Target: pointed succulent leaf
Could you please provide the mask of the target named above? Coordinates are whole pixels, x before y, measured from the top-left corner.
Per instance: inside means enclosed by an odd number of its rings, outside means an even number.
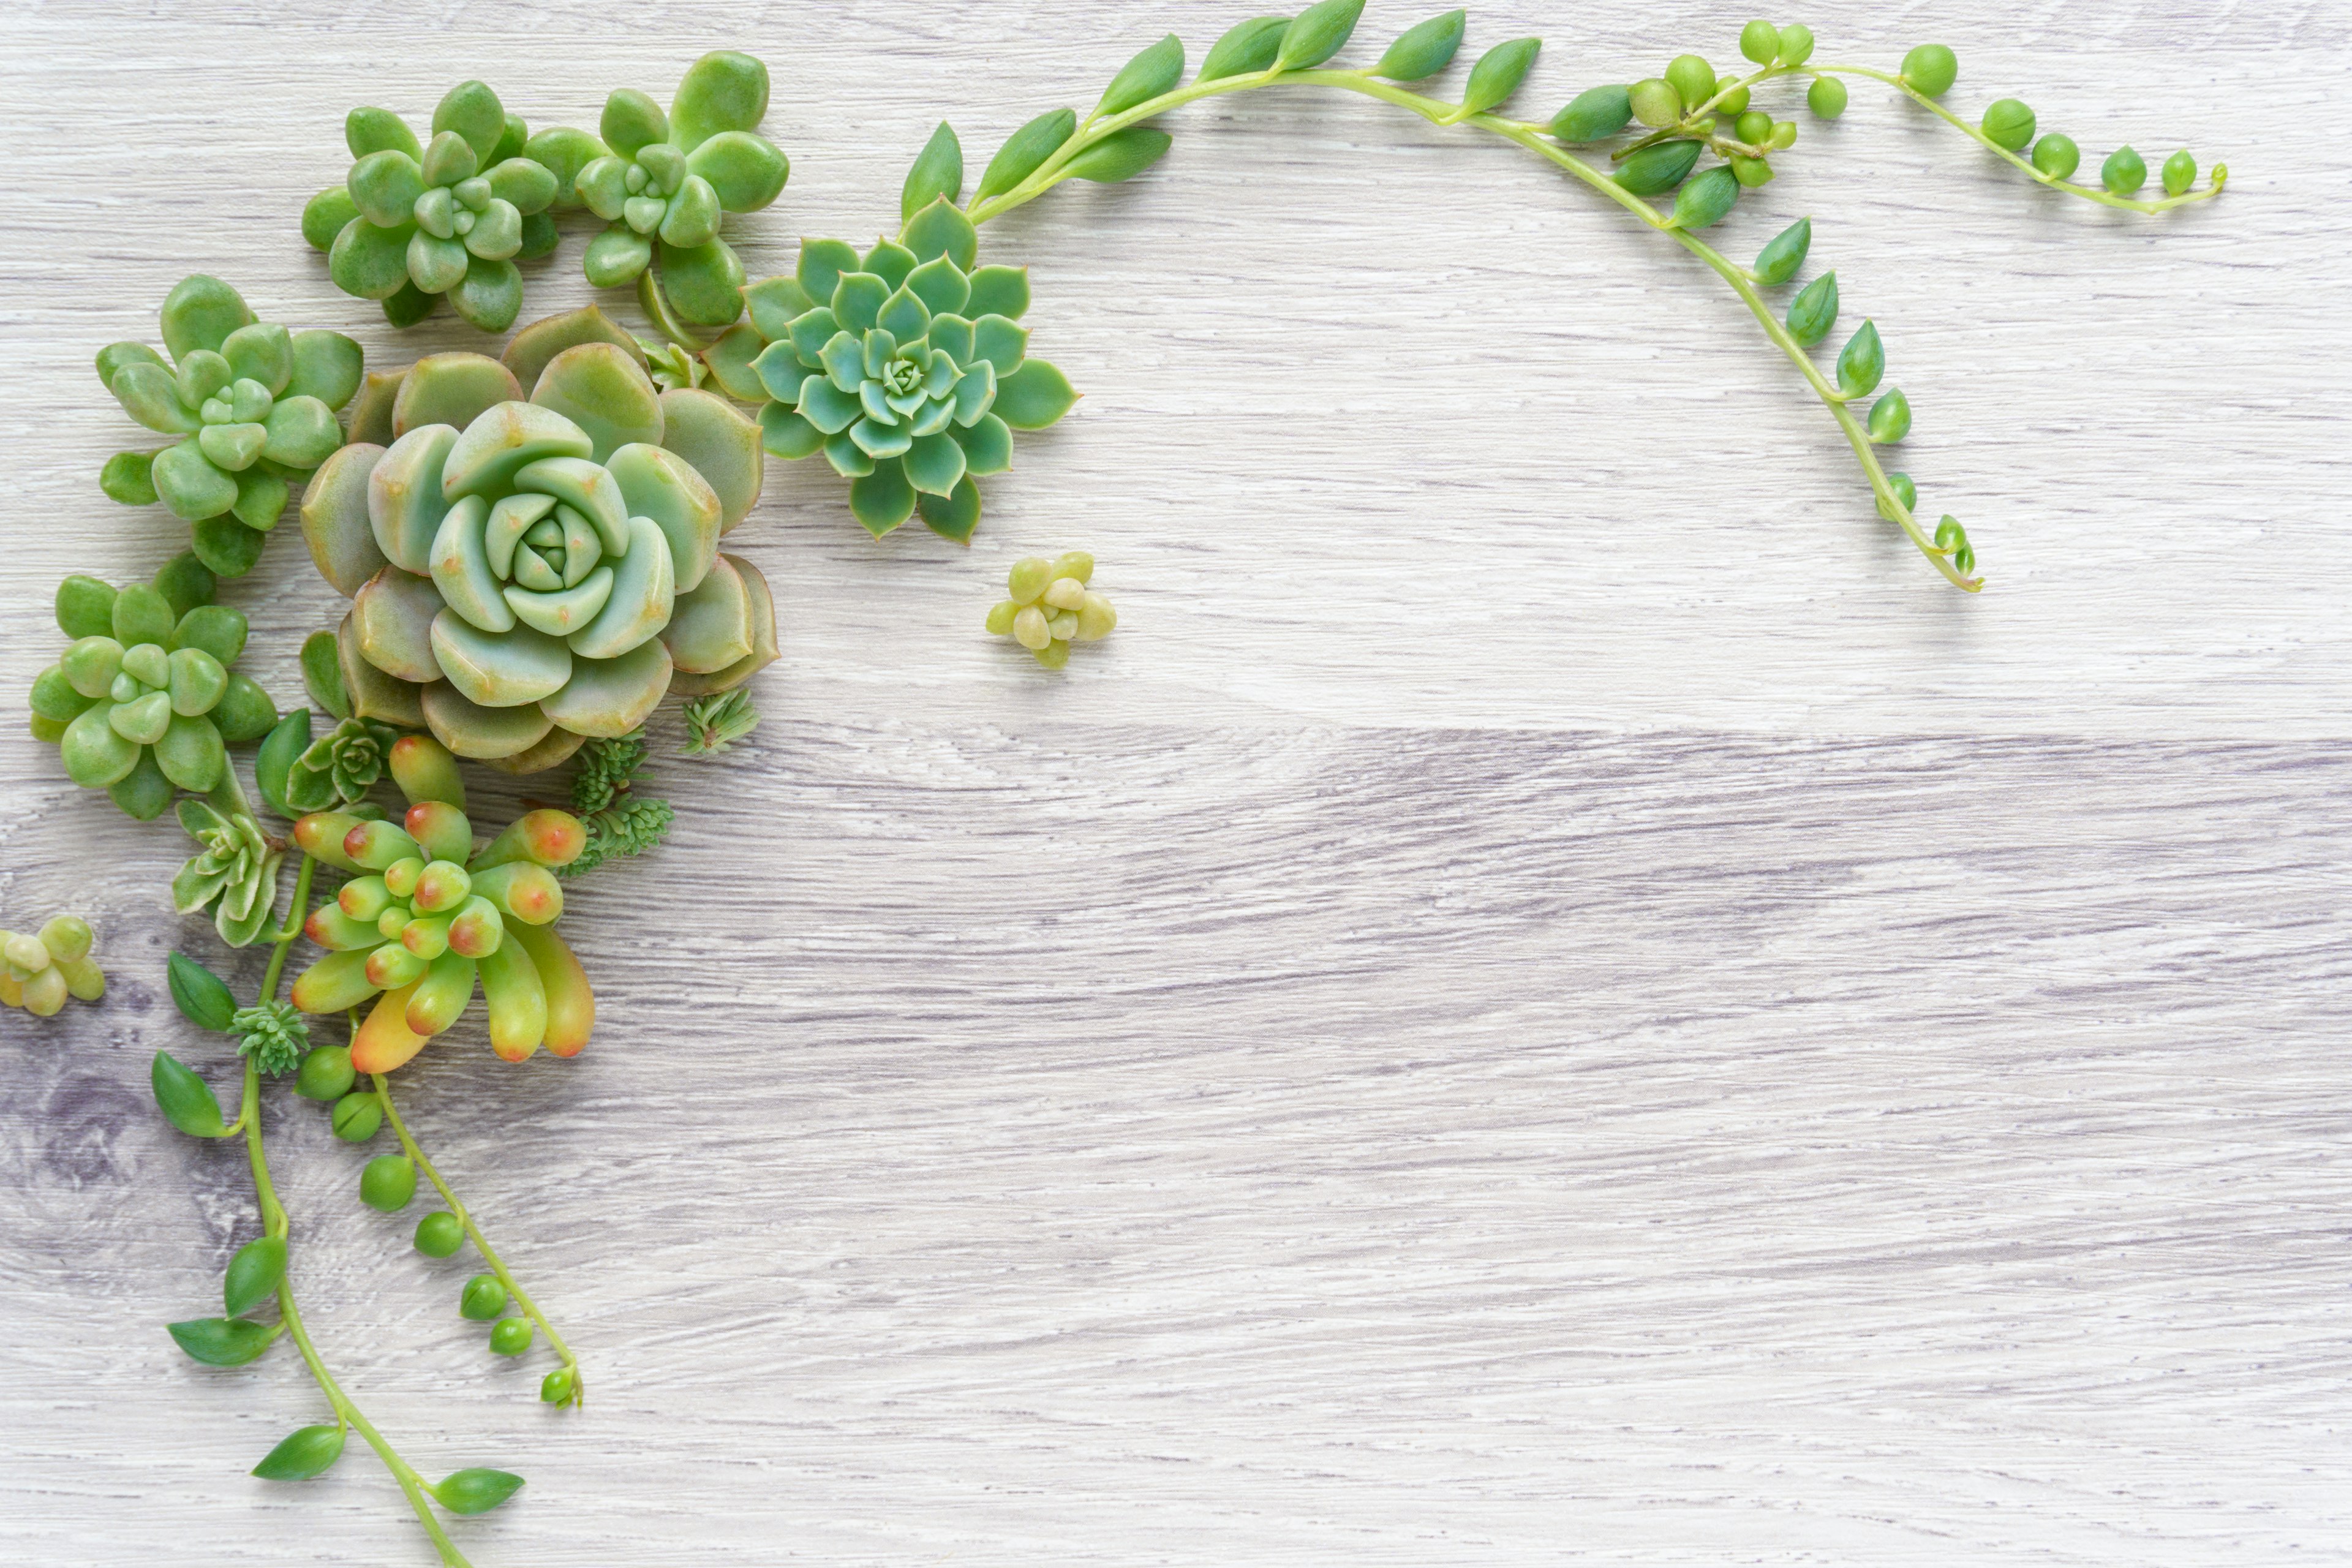
[[[843,241],[833,239],[803,239],[794,277],[813,300],[828,305],[834,300],[838,286],[846,276],[858,271],[859,258],[854,248]]]
[[[1161,159],[1172,144],[1172,139],[1164,132],[1151,126],[1130,126],[1103,138],[1071,159],[1065,168],[1074,177],[1107,184],[1121,183],[1141,173]]]
[[[824,446],[826,435],[786,402],[771,402],[761,408],[759,422],[764,451],[786,459],[800,459],[813,455]]]
[[[1000,379],[992,412],[1015,429],[1034,430],[1047,427],[1066,415],[1079,398],[1062,372],[1045,361],[1030,359],[1010,375]]]
[[[848,426],[845,426],[840,432],[826,436],[823,449],[829,463],[842,478],[861,479],[875,472],[875,459],[866,454],[852,438]]]
[[[911,446],[911,434],[902,426],[885,425],[869,416],[854,424],[849,432],[852,440],[869,457],[879,462],[902,457]]]
[[[1227,31],[1212,47],[1200,69],[1195,81],[1205,83],[1266,70],[1274,65],[1291,18],[1279,16],[1261,16],[1242,22]]]
[[[403,151],[413,158],[422,157],[422,147],[414,132],[399,116],[386,109],[364,106],[352,109],[346,117],[345,132],[347,146],[354,159],[363,158],[373,153],[389,149]]]
[[[950,495],[966,472],[966,459],[963,447],[947,433],[929,435],[912,442],[904,464],[908,481],[920,492],[944,497]]]
[[[922,338],[929,328],[931,312],[919,295],[902,284],[885,302],[877,318],[877,325],[890,334],[897,343],[911,343]]]
[[[1466,87],[1459,116],[1485,113],[1500,106],[1516,92],[1530,70],[1540,48],[1541,39],[1531,37],[1507,41],[1487,51],[1474,67]]]
[[[860,345],[865,328],[855,331],[845,329],[834,333],[819,354],[832,385],[843,393],[854,395],[867,376],[866,350]]]
[[[1278,70],[1307,69],[1319,66],[1338,53],[1352,35],[1363,7],[1363,0],[1318,0],[1297,17],[1285,31],[1274,66]]]
[[[480,163],[488,163],[504,137],[507,127],[507,115],[496,93],[480,80],[468,80],[452,88],[436,107],[430,126],[436,136],[450,132],[460,137]]]
[[[914,512],[916,492],[905,475],[902,462],[893,459],[876,461],[873,472],[852,482],[850,496],[853,514],[877,539],[901,526]]]
[[[673,114],[669,133],[681,148],[689,152],[722,132],[752,131],[763,119],[769,104],[770,82],[767,68],[759,59],[740,52],[720,50],[704,55],[688,68],[673,97]]]
[[[903,288],[922,302],[929,315],[962,311],[971,295],[970,280],[962,269],[944,254],[920,264],[908,278]],[[927,315],[924,327],[928,331],[930,321]]]
[[[950,433],[965,452],[967,473],[973,477],[985,477],[1011,469],[1013,437],[1004,420],[992,414],[985,414],[968,426],[954,426]]]
[[[999,380],[993,363],[983,358],[975,360],[957,382],[952,405],[952,416],[956,424],[966,426],[975,424],[990,411],[996,398]]]
[[[1421,23],[1398,38],[1371,69],[1371,75],[1400,82],[1422,81],[1444,69],[1453,61],[1465,37],[1467,12],[1457,9]]]
[[[759,395],[774,399],[789,406],[797,401],[799,385],[807,378],[808,371],[793,344],[788,341],[767,344],[751,362],[749,369],[761,388]]]
[[[1036,117],[1013,133],[989,163],[972,197],[976,204],[1019,186],[1076,132],[1076,116],[1073,110],[1062,109]]]
[[[970,363],[975,356],[972,321],[963,315],[950,312],[935,316],[927,341],[933,350],[946,353],[959,366]]]
[[[1003,316],[991,314],[979,317],[973,327],[974,353],[978,360],[992,364],[1000,380],[1017,370],[1024,361],[1028,333],[1013,321]]]
[[[909,248],[885,237],[865,254],[860,262],[861,270],[879,278],[887,289],[896,290],[911,272],[919,259]]]
[[[918,497],[919,510],[926,524],[933,532],[957,542],[968,543],[981,518],[982,502],[979,491],[971,478],[965,478],[948,497],[922,494]]]
[[[963,313],[976,320],[984,314],[998,314],[1015,321],[1026,313],[1032,300],[1026,268],[991,266],[980,268],[971,275],[971,295]]]
[[[1181,80],[1186,55],[1181,39],[1171,33],[1139,53],[1123,68],[1108,87],[1096,111],[1097,118],[1120,115],[1173,89]]]
[[[778,276],[747,285],[742,290],[751,324],[764,341],[773,342],[788,336],[792,321],[814,308],[815,303],[795,277]]]
[[[961,199],[964,175],[962,149],[952,126],[944,121],[936,129],[908,174],[902,190],[902,221],[912,219],[938,201],[951,206]]]

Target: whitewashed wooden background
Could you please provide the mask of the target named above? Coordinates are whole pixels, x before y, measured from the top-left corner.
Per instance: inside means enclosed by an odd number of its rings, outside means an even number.
[[[2352,535],[2347,535],[2352,176],[2331,142],[2352,50],[2342,5],[1942,7],[1820,0],[1822,58],[1888,65],[1928,37],[1958,47],[1963,110],[2017,91],[2098,157],[2119,139],[2232,165],[2223,202],[2147,222],[2050,198],[1876,89],[1806,139],[1724,236],[1742,254],[1801,213],[1919,412],[1904,463],[1977,537],[1991,592],[1952,594],[1876,519],[1828,422],[1710,276],[1522,154],[1349,100],[1278,91],[1185,111],[1172,157],[1132,187],[1069,190],[990,230],[990,254],[1034,268],[1035,345],[1092,395],[998,482],[969,552],[915,531],[870,544],[822,466],[780,470],[738,542],[777,585],[785,657],[758,685],[767,723],[728,766],[663,763],[684,821],[667,850],[580,886],[567,923],[600,987],[601,1033],[580,1060],[503,1067],[470,1027],[404,1078],[417,1126],[587,1358],[589,1408],[556,1416],[453,1310],[466,1258],[430,1264],[355,1199],[361,1160],[304,1107],[272,1121],[310,1317],[353,1392],[427,1472],[492,1462],[530,1478],[515,1504],[456,1530],[478,1564],[2297,1564],[2352,1562],[2352,1194],[2344,1107],[2352,1096]],[[1240,9],[1165,0],[447,5],[19,2],[0,23],[9,179],[0,268],[7,710],[56,647],[46,601],[65,572],[142,576],[181,546],[176,524],[103,500],[94,472],[131,434],[89,368],[193,268],[231,278],[267,318],[356,331],[379,363],[478,340],[447,319],[396,340],[298,241],[301,201],[341,173],[341,116],[362,100],[423,114],[454,80],[484,74],[534,123],[591,123],[610,87],[668,88],[709,47],[761,52],[794,176],[782,202],[733,231],[755,275],[788,268],[799,234],[873,235],[940,113],[980,160],[1032,113],[1078,103],[1171,24],[1200,51]],[[163,954],[211,939],[162,901],[184,840],[73,790],[12,717],[0,742],[0,920],[87,911],[115,979],[104,1008],[0,1027],[0,1560],[26,1563],[427,1564],[432,1556],[372,1458],[296,1489],[244,1471],[322,1405],[289,1354],[225,1373],[181,1359],[160,1325],[216,1308],[217,1270],[255,1226],[242,1159],[169,1134],[144,1089],[155,1048],[211,1059],[162,993]],[[1696,46],[1727,63],[1743,14],[1679,0],[1497,0],[1476,9],[1472,45],[1545,34],[1528,113]],[[1052,679],[978,626],[1013,559],[1088,546],[1124,626]],[[290,696],[298,637],[338,612],[290,536],[230,595],[256,619],[258,674]],[[530,314],[581,302],[578,229],[530,280]],[[1374,0],[1361,57],[1422,15]]]

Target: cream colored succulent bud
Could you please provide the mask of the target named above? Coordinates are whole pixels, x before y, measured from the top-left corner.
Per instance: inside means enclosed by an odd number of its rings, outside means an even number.
[[[1099,594],[1089,592],[1085,595],[1076,616],[1077,624],[1075,641],[1094,642],[1108,637],[1118,624],[1117,613],[1108,600]]]
[[[1043,602],[1054,610],[1075,611],[1083,602],[1087,593],[1086,585],[1074,577],[1064,576],[1055,580],[1045,592]]]
[[[1013,626],[1013,635],[1023,647],[1034,652],[1044,649],[1052,639],[1047,618],[1043,611],[1033,605],[1023,608],[1015,616]]]
[[[1074,612],[1063,611],[1049,617],[1048,622],[1049,632],[1054,640],[1066,642],[1074,637],[1078,628],[1078,617]]]

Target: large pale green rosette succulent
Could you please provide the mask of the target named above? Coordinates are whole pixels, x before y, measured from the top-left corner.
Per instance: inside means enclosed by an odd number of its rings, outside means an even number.
[[[138,423],[180,441],[160,451],[119,453],[106,463],[100,482],[109,497],[126,504],[164,503],[176,516],[194,524],[193,549],[213,572],[234,577],[250,571],[288,502],[290,483],[301,480],[344,441],[336,416],[361,386],[364,357],[358,342],[327,330],[290,332],[282,325],[258,322],[238,291],[215,278],[195,274],[173,287],[159,315],[169,360],[145,344],[125,341],[110,345],[96,357],[100,381]]]
[[[877,538],[898,527],[919,510],[934,532],[968,542],[982,512],[977,479],[1011,468],[1013,431],[1046,428],[1068,412],[1078,397],[1057,367],[1026,356],[1028,332],[1018,322],[1031,302],[1025,268],[977,266],[977,231],[944,197],[910,218],[898,241],[884,238],[863,256],[839,240],[803,240],[795,276],[766,279],[746,289],[751,321],[730,331],[704,353],[713,380],[737,398],[758,403],[766,451],[793,459],[821,452],[851,484],[852,512]]]
[[[72,576],[61,583],[56,596],[57,623],[73,641],[59,660],[37,677],[30,696],[32,734],[59,747],[68,774],[78,786],[106,789],[121,810],[141,820],[152,820],[170,805],[177,789],[205,795],[218,789],[230,771],[226,747],[258,740],[278,723],[276,706],[257,683],[231,669],[246,645],[248,627],[242,613],[214,604],[215,576],[192,554],[174,559],[152,582],[119,590],[92,577]]]
[[[556,765],[588,740],[632,732],[675,686],[695,695],[737,684],[775,657],[772,605],[761,574],[718,546],[755,501],[762,479],[757,426],[721,398],[696,390],[656,391],[635,344],[593,309],[541,323],[518,335],[504,363],[465,353],[427,357],[404,376],[392,404],[389,446],[356,442],[320,474],[303,503],[304,531],[323,576],[355,602],[337,634],[340,673],[354,717],[431,732],[453,752],[525,773]]]
[[[750,55],[714,50],[688,68],[667,114],[649,95],[629,89],[612,93],[601,117],[596,154],[579,166],[572,190],[609,226],[588,245],[584,273],[595,288],[618,287],[646,279],[649,297],[654,259],[668,311],[688,326],[724,327],[741,314],[744,270],[734,252],[719,237],[722,214],[760,211],[776,201],[789,176],[789,162],[781,150],[755,132],[768,106],[770,85],[766,66]],[[663,301],[648,297],[647,309],[659,314]]]
[[[343,184],[320,192],[304,209],[301,230],[310,244],[329,255],[330,276],[348,294],[378,300],[394,326],[409,327],[426,318],[445,295],[466,321],[485,331],[503,331],[514,322],[522,300],[522,279],[514,260],[551,253],[559,237],[549,209],[564,191],[572,165],[559,173],[527,150],[525,121],[506,110],[494,90],[477,79],[452,88],[434,111],[430,142],[423,143],[397,113],[373,106],[353,109],[346,118],[345,139],[354,161]]]

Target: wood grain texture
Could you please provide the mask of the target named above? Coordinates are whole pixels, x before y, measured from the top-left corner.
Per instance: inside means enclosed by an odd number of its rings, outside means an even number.
[[[272,1120],[303,1291],[326,1355],[422,1468],[500,1463],[531,1479],[519,1501],[457,1531],[481,1568],[598,1564],[2253,1564],[2352,1562],[2347,1029],[2352,1023],[2352,552],[2344,549],[2352,175],[2310,141],[2352,44],[2340,6],[2032,8],[1995,21],[1829,0],[1808,13],[1827,58],[1885,64],[1926,35],[1958,47],[1963,110],[2015,91],[2097,157],[2117,139],[2231,163],[2224,201],[2147,223],[2022,190],[1959,138],[1866,89],[1723,233],[1738,255],[1804,212],[1920,415],[1903,465],[1976,535],[1993,591],[1952,594],[1875,518],[1831,426],[1711,278],[1523,156],[1360,104],[1276,91],[1185,110],[1168,163],[1132,187],[1066,191],[990,229],[990,254],[1033,267],[1035,343],[1091,396],[1000,481],[969,552],[914,531],[868,544],[826,473],[780,468],[740,542],[776,584],[786,630],[758,737],[729,766],[663,765],[684,824],[660,857],[583,882],[567,921],[604,1006],[585,1057],[506,1068],[468,1026],[408,1081],[416,1127],[589,1363],[589,1408],[555,1417],[453,1310],[467,1259],[429,1264],[355,1199],[360,1159],[299,1105]],[[353,330],[380,363],[476,341],[446,319],[399,341],[333,289],[292,226],[361,100],[423,113],[452,80],[485,74],[534,122],[590,122],[609,87],[667,89],[706,47],[753,47],[777,71],[770,130],[796,164],[784,201],[736,231],[755,275],[788,267],[795,235],[874,232],[940,112],[984,153],[1041,108],[1081,100],[1171,25],[1199,51],[1239,11],[1167,0],[418,5],[71,2],[0,19],[0,100],[16,132],[6,245],[2,692],[54,656],[41,605],[62,573],[142,575],[179,546],[176,524],[103,501],[91,476],[130,431],[89,370],[192,268],[226,274],[270,318]],[[369,1457],[295,1489],[243,1472],[321,1405],[289,1357],[217,1373],[180,1359],[159,1325],[210,1310],[220,1266],[256,1226],[242,1159],[168,1134],[143,1088],[154,1049],[203,1057],[162,992],[163,954],[210,940],[160,899],[183,843],[70,789],[12,720],[0,744],[0,914],[19,924],[75,904],[100,925],[114,994],[47,1027],[0,1017],[0,1561],[425,1564],[432,1556]],[[1473,43],[1549,37],[1527,104],[1652,70],[1689,44],[1728,59],[1738,18],[1696,5],[1502,0],[1475,12]],[[1013,558],[1088,546],[1125,624],[1055,680],[977,628]],[[257,674],[291,693],[294,644],[335,608],[288,538],[232,595],[256,619]],[[581,301],[576,233],[530,279],[530,314]],[[1375,0],[1361,50],[1419,16]]]

